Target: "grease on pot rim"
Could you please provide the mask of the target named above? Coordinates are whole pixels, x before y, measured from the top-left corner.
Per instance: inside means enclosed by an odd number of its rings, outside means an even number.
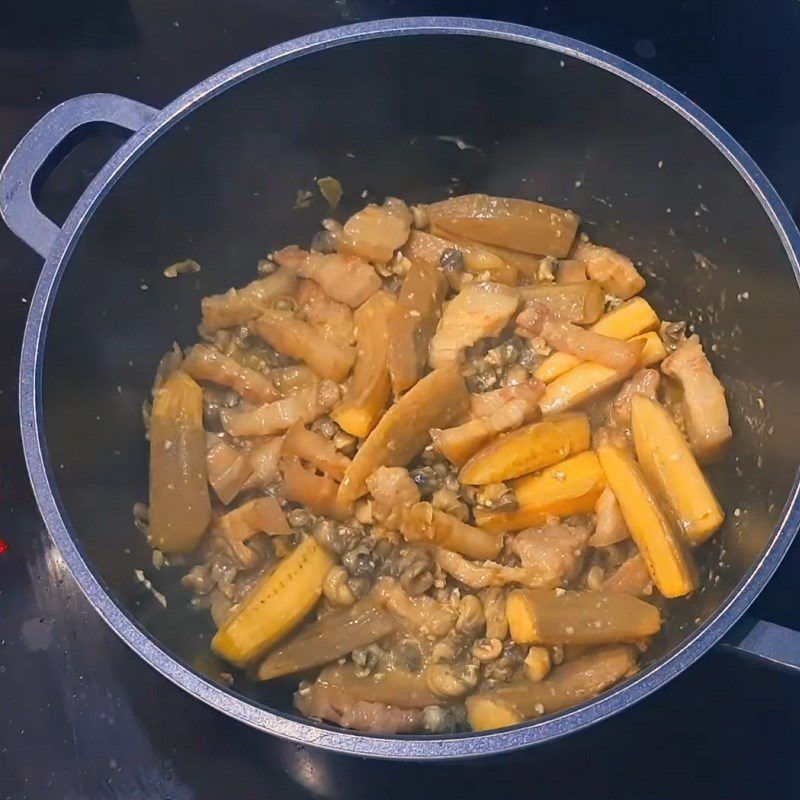
[[[308,252],[294,245],[279,250],[251,284],[202,301],[201,344],[172,350],[155,377],[153,412],[147,415],[151,448],[150,508],[137,506],[137,523],[156,550],[155,566],[174,554],[185,554],[194,607],[209,610],[218,631],[211,644],[217,655],[265,680],[293,673],[313,678],[294,695],[300,713],[354,730],[390,734],[492,729],[553,713],[590,698],[630,675],[671,608],[666,599],[686,595],[699,586],[692,550],[712,537],[725,516],[700,465],[717,456],[731,437],[725,395],[697,336],[685,334],[685,323],[660,320],[641,293],[646,283],[631,259],[578,233],[576,214],[529,200],[473,194],[410,207],[397,197],[367,206],[342,224],[327,219]],[[331,208],[338,204],[342,187],[331,177],[316,181]],[[175,275],[196,270],[185,262],[168,267]],[[294,207],[308,207],[311,192],[300,191]],[[142,571],[136,578],[154,592]]]

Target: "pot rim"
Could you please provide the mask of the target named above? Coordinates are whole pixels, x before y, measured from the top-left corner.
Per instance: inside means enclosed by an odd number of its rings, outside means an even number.
[[[498,731],[426,737],[390,737],[354,733],[275,712],[213,683],[170,655],[116,603],[84,558],[59,499],[44,439],[41,389],[44,342],[51,309],[65,267],[83,228],[109,190],[145,149],[196,108],[248,78],[296,58],[332,48],[368,40],[411,35],[462,35],[494,38],[543,48],[595,65],[640,88],[672,109],[703,134],[727,159],[756,196],[780,238],[800,287],[800,233],[775,189],[748,154],[718,123],[682,94],[635,65],[605,51],[564,36],[512,23],[457,17],[410,17],[375,21],[339,27],[293,39],[247,57],[197,84],[156,114],[119,149],[89,185],[72,210],[46,260],[30,304],[22,346],[19,387],[21,433],[26,464],[40,512],[50,535],[79,586],[110,627],[140,656],[169,680],[210,706],[257,729],[296,742],[347,754],[391,759],[434,760],[471,757],[513,751],[532,744],[555,739],[622,711],[678,675],[717,642],[747,609],[772,576],[792,542],[800,520],[798,474],[771,540],[750,570],[715,613],[666,656],[594,700],[555,716]]]

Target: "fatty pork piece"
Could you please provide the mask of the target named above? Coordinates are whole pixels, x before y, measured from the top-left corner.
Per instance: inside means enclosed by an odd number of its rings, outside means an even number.
[[[445,306],[443,314],[429,347],[429,364],[434,369],[450,364],[457,364],[462,361],[464,349],[473,345],[482,338],[498,335],[506,326],[517,307],[518,299],[516,292],[511,288],[500,284],[486,282],[468,284]]]
[[[225,434],[217,434],[206,432],[207,451],[206,460],[208,480],[220,501],[227,506],[244,489],[265,489],[277,478],[283,440],[282,436],[258,438],[249,440],[245,448],[234,447],[229,437]]]
[[[326,254],[303,251],[294,244],[275,253],[273,257],[278,265],[295,270],[301,277],[315,281],[329,298],[346,304],[352,308],[356,308],[382,287],[381,280],[371,265],[366,261],[356,256],[338,253]]]
[[[503,534],[488,531],[470,525],[453,515],[440,510],[428,502],[420,502],[404,510],[401,519],[400,530],[407,542],[429,545],[434,544],[461,554],[469,558],[495,558],[503,547]]]
[[[641,554],[637,552],[619,565],[607,576],[602,585],[601,590],[625,593],[640,597],[651,595],[653,591],[653,583],[647,566]]]
[[[625,430],[615,425],[605,425],[595,429],[592,433],[592,449],[596,450],[603,446],[613,446],[628,452],[632,452],[632,443]]]
[[[516,385],[491,392],[470,395],[471,419],[455,427],[442,429],[434,428],[430,431],[434,447],[452,463],[460,467],[473,455],[501,434],[518,428],[524,423],[537,419],[540,415],[538,401],[544,390],[544,385],[534,378]],[[476,409],[485,411],[485,413],[476,413]]]
[[[520,400],[533,404],[537,403],[544,391],[544,384],[535,378],[529,378],[519,384],[481,393],[473,393],[469,394],[470,408],[470,414],[474,417],[486,417],[505,406],[509,401]]]
[[[258,562],[258,554],[247,545],[248,540],[261,531],[271,535],[289,535],[291,531],[285,516],[277,500],[273,497],[264,497],[251,500],[219,517],[214,524],[215,533],[225,540],[232,554],[243,568],[250,568]]]
[[[531,588],[554,588],[574,578],[580,570],[591,529],[588,524],[572,525],[553,523],[542,527],[523,530],[514,537],[512,548],[520,560],[520,566],[507,566],[491,561],[478,562],[468,560],[457,554],[437,548],[436,559],[440,567],[457,580],[476,589],[518,583]]]
[[[629,532],[616,497],[610,488],[606,487],[601,494],[595,506],[595,511],[597,519],[595,530],[589,541],[590,546],[597,548],[611,545],[629,538]]]
[[[304,315],[307,321],[318,330],[324,339],[346,346],[352,344],[354,339],[354,323],[352,311],[348,305],[329,298],[317,283],[304,279],[298,282],[297,299],[300,310]]]
[[[522,568],[529,576],[527,584],[535,580],[542,586],[555,586],[573,579],[579,573],[583,559],[583,553],[586,547],[591,530],[589,524],[571,525],[560,523],[552,523],[538,529],[529,529],[521,531],[513,540],[512,548],[520,558]]]
[[[537,403],[524,400],[512,400],[487,416],[475,418],[456,427],[444,429],[431,429],[431,437],[435,448],[456,466],[462,466],[469,458],[503,433],[518,429],[522,424],[539,417],[539,409]]]
[[[208,381],[232,389],[247,401],[255,403],[267,403],[278,399],[283,395],[276,388],[268,376],[263,373],[244,366],[230,356],[225,355],[210,345],[197,344],[188,351],[182,365],[182,369],[196,380]]]
[[[376,582],[374,596],[379,599],[401,625],[413,632],[424,632],[435,637],[443,637],[451,630],[456,621],[456,615],[454,611],[438,602],[435,598],[428,595],[412,597],[404,590],[399,582],[384,575]]]
[[[389,527],[398,525],[402,516],[402,510],[420,501],[420,492],[406,468],[380,466],[366,480],[367,488],[374,500],[373,513],[376,519]]]
[[[266,311],[277,297],[288,296],[294,292],[297,281],[297,271],[289,265],[283,266],[267,277],[259,279],[239,289],[233,288],[222,294],[206,297],[201,301],[202,314],[201,331],[206,334],[210,334],[222,328],[232,327],[246,322],[259,316]]]
[[[382,206],[371,204],[349,218],[334,238],[335,245],[338,251],[360,257],[369,261],[385,265],[392,259],[394,252],[404,244],[408,238],[412,221],[412,215],[406,203],[398,198],[388,197]]]
[[[657,370],[651,369],[641,369],[635,373],[623,386],[609,409],[609,423],[622,428],[629,428],[631,423],[631,400],[636,395],[642,395],[655,401],[660,383],[660,376]]]
[[[636,269],[630,259],[610,248],[593,244],[587,241],[579,240],[573,249],[573,257],[585,263],[588,277],[600,283],[606,293],[626,300],[639,293],[645,287],[645,281]]]
[[[723,386],[715,375],[702,347],[698,335],[693,335],[682,344],[662,363],[662,371],[679,382],[683,390],[683,408],[689,442],[694,453],[700,459],[711,459],[732,436]]]
[[[549,346],[560,352],[570,354],[584,361],[592,361],[622,372],[626,372],[635,368],[642,354],[644,343],[636,340],[626,341],[609,337],[562,320],[550,312],[544,304],[536,302],[530,302],[517,318],[517,333],[528,338],[542,337]]]
[[[289,312],[271,311],[249,322],[249,329],[281,354],[306,363],[321,378],[339,382],[344,380],[351,370],[355,357],[355,350],[351,347],[325,338],[316,327]]]
[[[277,477],[283,442],[283,436],[273,436],[253,439],[248,454],[248,461],[252,471],[248,478],[244,488],[265,490]]]
[[[220,435],[206,432],[206,444],[207,448],[206,461],[208,480],[221,502],[227,505],[235,498],[244,487],[253,471],[247,451],[233,447],[224,434]]]
[[[330,410],[340,397],[340,387],[331,381],[323,381],[317,386],[312,386],[275,402],[267,403],[253,410],[239,409],[225,409],[220,411],[220,417],[224,429],[231,436],[268,436],[285,431],[298,420],[305,424],[312,422],[320,415]]]

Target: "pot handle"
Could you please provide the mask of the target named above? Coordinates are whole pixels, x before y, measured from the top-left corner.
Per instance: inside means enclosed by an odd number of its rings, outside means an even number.
[[[746,615],[728,633],[719,645],[721,650],[749,658],[765,664],[800,674],[800,632],[793,630]]]
[[[61,229],[36,207],[32,194],[32,184],[36,175],[57,146],[73,131],[86,124],[96,122],[108,122],[134,132],[140,129],[158,112],[155,108],[115,94],[96,93],[84,95],[65,101],[44,115],[23,138],[11,154],[0,172],[0,215],[13,233],[46,259]]]

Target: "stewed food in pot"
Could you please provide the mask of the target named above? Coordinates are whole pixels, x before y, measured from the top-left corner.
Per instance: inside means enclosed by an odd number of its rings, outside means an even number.
[[[697,337],[681,321],[662,321],[642,294],[646,282],[632,260],[580,233],[576,214],[528,200],[472,194],[412,207],[396,197],[367,206],[341,224],[327,219],[308,251],[292,244],[271,254],[251,283],[202,300],[198,342],[168,352],[157,372],[146,420],[150,445],[150,499],[139,521],[161,558],[184,558],[193,605],[209,610],[217,631],[210,646],[219,657],[263,681],[296,674],[295,706],[302,715],[351,729],[380,734],[434,733],[507,727],[581,703],[630,676],[669,612],[670,602],[699,588],[693,552],[717,532],[725,516],[703,471],[731,437],[724,391]]]

